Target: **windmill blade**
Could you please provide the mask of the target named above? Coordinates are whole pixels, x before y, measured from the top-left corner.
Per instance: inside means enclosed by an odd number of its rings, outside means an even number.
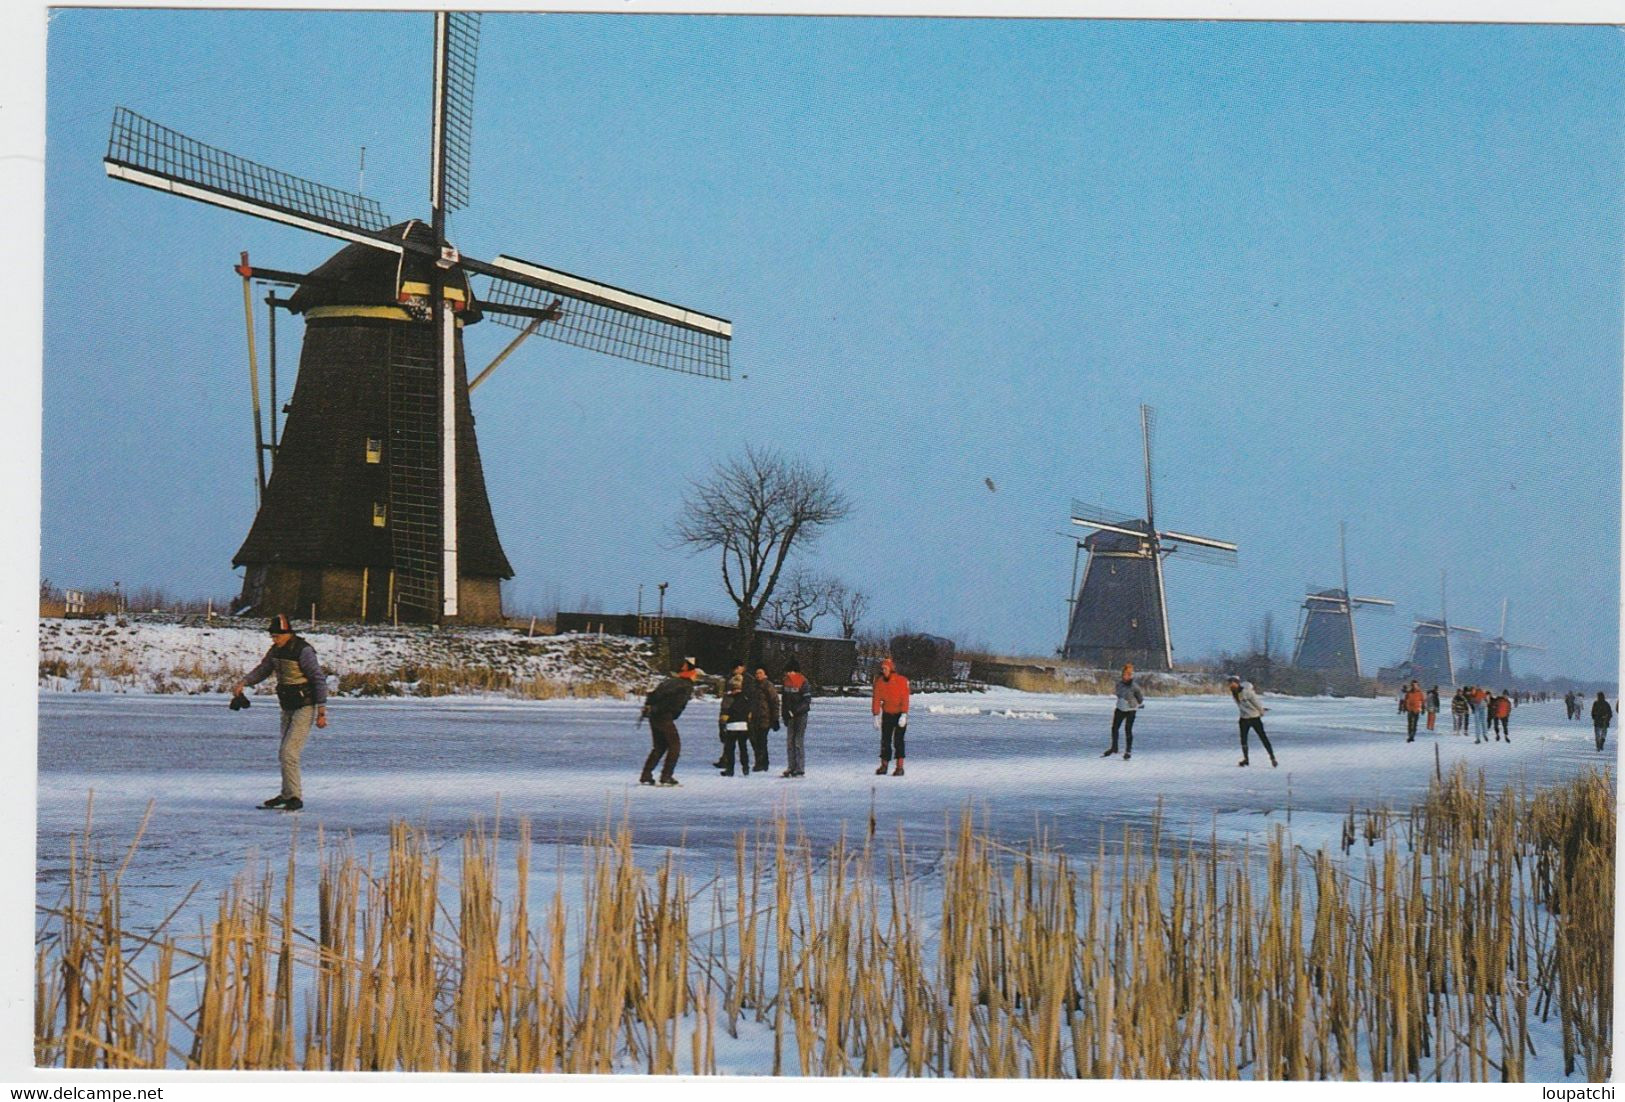
[[[1391,609],[1396,607],[1396,602],[1389,599],[1378,598],[1363,596],[1356,596],[1351,599],[1354,604],[1382,607]]]
[[[446,210],[462,209],[468,205],[472,140],[473,99],[480,26],[479,13],[453,12],[437,16],[437,40],[434,99],[434,156],[436,160],[432,173],[431,206]]]
[[[390,222],[374,199],[295,177],[200,142],[120,106],[115,111],[104,167],[109,176],[292,226],[401,254],[404,245],[377,236]]]
[[[1454,624],[1450,624],[1448,630],[1465,634],[1482,635],[1480,629],[1462,626]]]
[[[491,277],[481,305],[499,322],[522,330],[540,313],[556,308],[556,317],[546,319],[536,335],[624,359],[674,371],[724,380],[730,379],[731,322],[625,290],[501,255],[489,265],[464,259],[464,267]]]
[[[1545,652],[1546,648],[1543,646],[1505,642],[1504,646],[1510,649],[1515,649]]]
[[[1150,539],[1145,532],[1113,524],[1081,517],[1071,517],[1071,523],[1083,527],[1091,527],[1099,530],[1111,532],[1144,540]]]
[[[1075,522],[1080,518],[1092,518],[1110,524],[1125,526],[1143,522],[1140,518],[1095,504],[1081,502],[1075,499],[1071,502],[1071,515]]]
[[[1238,551],[1238,545],[1228,542],[1166,530],[1158,533],[1161,538],[1220,551],[1234,553]]]
[[[1229,567],[1237,566],[1238,555],[1235,549],[1211,545],[1212,541],[1198,542],[1177,542],[1163,549],[1169,554],[1177,554],[1182,559]],[[1170,533],[1162,533],[1163,537],[1168,537]]]

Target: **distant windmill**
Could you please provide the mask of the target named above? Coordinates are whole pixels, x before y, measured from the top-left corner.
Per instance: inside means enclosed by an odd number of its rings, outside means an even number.
[[[1441,570],[1441,616],[1438,620],[1418,619],[1413,629],[1413,640],[1409,659],[1410,677],[1420,681],[1424,687],[1435,685],[1450,687],[1456,684],[1455,669],[1450,641],[1450,633],[1481,635],[1479,629],[1451,624],[1448,620],[1445,575]]]
[[[1472,673],[1473,678],[1493,686],[1506,687],[1513,679],[1509,661],[1509,651],[1515,649],[1533,651],[1545,651],[1541,646],[1511,642],[1506,639],[1509,599],[1504,597],[1498,636],[1483,641],[1477,667]]]
[[[1346,546],[1346,524],[1340,523],[1340,556],[1342,571],[1342,587],[1309,592],[1304,599],[1293,664],[1297,668],[1360,678],[1360,662],[1353,613],[1356,609],[1369,608],[1391,611],[1395,605],[1391,599],[1350,595]]]
[[[1062,657],[1105,669],[1129,662],[1147,671],[1173,668],[1163,575],[1163,557],[1179,552],[1182,557],[1227,564],[1236,562],[1236,544],[1157,528],[1154,513],[1152,463],[1153,409],[1145,404],[1140,407],[1145,479],[1146,517],[1133,518],[1096,506],[1073,502],[1072,524],[1096,530],[1082,541],[1089,557],[1074,601]]]
[[[282,277],[300,287],[284,304],[307,322],[299,376],[256,520],[234,562],[247,568],[239,606],[295,610],[319,602],[328,617],[430,621],[500,618],[500,580],[513,575],[496,534],[477,450],[460,329],[487,314],[522,331],[501,357],[532,333],[632,361],[712,378],[729,378],[729,321],[505,255],[486,262],[463,255],[446,238],[446,212],[467,206],[478,14],[437,12],[435,16],[429,219],[392,223],[373,199],[306,181],[198,142],[120,107],[115,112],[105,168],[112,177],[348,241],[349,245],[310,274],[276,273],[240,264],[246,297],[249,278]],[[251,344],[257,459],[262,450]],[[489,280],[478,296],[470,280],[475,276]]]

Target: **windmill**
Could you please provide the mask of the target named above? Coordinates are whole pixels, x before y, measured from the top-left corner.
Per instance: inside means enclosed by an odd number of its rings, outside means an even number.
[[[1438,685],[1448,687],[1455,686],[1455,669],[1450,641],[1450,633],[1481,635],[1479,629],[1452,624],[1448,621],[1445,574],[1441,570],[1441,616],[1437,620],[1419,618],[1414,624],[1412,647],[1408,661],[1409,677],[1417,680],[1425,686]]]
[[[1478,666],[1471,672],[1476,681],[1489,685],[1507,686],[1513,678],[1509,661],[1509,651],[1515,649],[1533,651],[1545,651],[1541,646],[1511,642],[1506,639],[1509,599],[1504,598],[1501,612],[1500,629],[1497,636],[1483,641],[1479,654]]]
[[[1182,557],[1228,564],[1235,562],[1237,547],[1233,543],[1156,528],[1154,512],[1152,465],[1153,409],[1143,404],[1140,408],[1145,477],[1146,517],[1133,518],[1096,506],[1073,502],[1072,524],[1095,530],[1081,541],[1088,553],[1081,584],[1078,588],[1062,653],[1064,658],[1107,669],[1128,662],[1142,669],[1167,670],[1172,668],[1163,573],[1163,558],[1178,552]]]
[[[1346,523],[1340,523],[1339,533],[1342,587],[1313,590],[1304,596],[1293,663],[1296,668],[1349,676],[1355,679],[1360,678],[1360,661],[1353,614],[1357,609],[1393,610],[1395,602],[1384,598],[1351,596],[1346,549]]]
[[[468,204],[474,78],[479,36],[478,14],[436,12],[435,19],[428,220],[391,221],[374,200],[280,172],[187,137],[122,107],[116,108],[104,168],[111,177],[343,240],[348,245],[310,274],[278,273],[299,285],[285,307],[305,318],[306,337],[285,427],[253,526],[233,562],[246,568],[240,607],[299,609],[318,602],[328,616],[428,621],[499,619],[501,579],[513,576],[494,526],[475,437],[460,329],[487,316],[521,331],[497,362],[533,334],[636,362],[712,378],[729,378],[729,321],[505,254],[487,262],[463,255],[446,237],[446,214]],[[249,266],[246,255],[237,269],[245,283],[270,271]],[[260,434],[256,379],[256,450]],[[477,295],[473,278],[487,281]]]

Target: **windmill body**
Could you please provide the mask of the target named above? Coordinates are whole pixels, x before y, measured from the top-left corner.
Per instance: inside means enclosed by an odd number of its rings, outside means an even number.
[[[1362,609],[1391,610],[1394,603],[1389,599],[1363,596],[1351,596],[1349,591],[1345,528],[1340,524],[1340,551],[1344,584],[1340,587],[1320,589],[1306,594],[1301,610],[1300,625],[1293,660],[1294,667],[1356,680],[1362,675],[1353,613]]]
[[[1141,406],[1141,425],[1145,467],[1146,517],[1133,519],[1096,506],[1074,503],[1072,524],[1096,530],[1082,541],[1089,555],[1073,605],[1062,653],[1063,658],[1103,669],[1131,663],[1138,669],[1164,671],[1172,669],[1172,649],[1168,623],[1163,560],[1172,553],[1211,562],[1234,563],[1236,544],[1156,528],[1151,467],[1153,412],[1149,406]]]
[[[432,619],[437,608],[441,562],[438,497],[442,480],[432,322],[414,302],[430,284],[429,261],[413,255],[403,263],[370,246],[350,245],[306,276],[287,306],[306,320],[297,382],[271,476],[249,534],[232,562],[246,570],[239,608],[321,609],[329,619]],[[490,623],[501,619],[500,582],[514,574],[499,539],[488,499],[470,405],[461,333],[482,316],[476,304],[457,311],[456,411],[459,620]],[[390,236],[428,240],[430,228],[418,221],[388,228]],[[471,302],[466,279],[447,287],[446,296],[462,304]]]
[[[502,254],[487,262],[461,254],[445,237],[446,212],[466,206],[479,16],[437,11],[435,18],[428,220],[391,223],[375,201],[301,179],[186,137],[121,107],[116,112],[104,164],[111,177],[349,242],[333,259],[302,277],[288,308],[306,318],[306,338],[286,429],[255,522],[233,562],[247,569],[239,610],[298,610],[313,604],[328,617],[442,622],[499,620],[501,579],[513,576],[492,520],[474,429],[461,329],[487,316],[522,331],[497,362],[533,333],[626,360],[711,378],[728,379],[731,322],[615,286]],[[250,379],[254,394],[256,459],[260,458],[259,396],[250,316]],[[243,258],[245,309],[253,270]],[[477,295],[472,277],[487,280]]]

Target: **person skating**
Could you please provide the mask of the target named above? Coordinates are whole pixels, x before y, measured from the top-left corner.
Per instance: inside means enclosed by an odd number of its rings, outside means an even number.
[[[1571,690],[1564,693],[1564,700],[1566,712],[1566,718],[1572,720],[1575,718],[1577,710],[1576,701],[1576,694]]]
[[[664,680],[646,696],[641,716],[649,721],[652,749],[644,763],[640,777],[640,784],[655,785],[654,768],[664,760],[658,783],[664,786],[678,786],[674,773],[681,749],[680,737],[676,722],[692,698],[697,678],[704,675],[692,658],[685,658],[674,675]]]
[[[749,721],[750,707],[742,665],[729,679],[719,708],[719,727],[724,746],[720,767],[722,776],[733,776],[736,752],[743,776],[750,775]]]
[[[764,774],[769,767],[768,732],[780,729],[780,704],[777,691],[763,668],[757,668],[747,688],[749,703],[749,736],[754,755],[753,771]]]
[[[1488,741],[1486,716],[1489,691],[1477,685],[1468,688],[1468,701],[1474,729],[1475,745]]]
[[[1144,705],[1144,695],[1133,680],[1134,670],[1132,664],[1125,664],[1119,681],[1116,686],[1116,696],[1111,727],[1111,745],[1101,756],[1112,756],[1118,752],[1118,741],[1120,727],[1124,732],[1124,742],[1123,757],[1125,761],[1131,759],[1134,722],[1138,711]]]
[[[1500,741],[1504,736],[1506,742],[1510,743],[1510,736],[1508,725],[1512,705],[1510,697],[1507,691],[1503,690],[1500,694],[1494,697],[1490,704],[1493,727],[1496,731],[1496,740]]]
[[[780,694],[782,719],[786,733],[787,768],[782,775],[786,777],[804,777],[804,737],[811,700],[811,687],[806,678],[800,671],[798,660],[792,656],[786,662]]]
[[[1425,706],[1425,695],[1419,686],[1419,682],[1413,679],[1402,697],[1401,706],[1406,718],[1407,742],[1414,742],[1420,716]]]
[[[1594,733],[1596,749],[1600,753],[1604,748],[1608,729],[1611,723],[1614,713],[1603,692],[1599,691],[1592,705],[1591,714],[1594,727]]]
[[[905,740],[910,698],[908,679],[896,671],[892,658],[888,656],[880,663],[880,673],[874,682],[872,698],[872,712],[881,735],[879,768],[875,771],[876,775],[885,775],[894,755],[896,763],[892,776],[904,776]]]
[[[1441,703],[1438,686],[1434,685],[1428,692],[1426,698],[1426,727],[1430,732],[1435,730],[1437,717],[1441,709]]]
[[[1277,767],[1278,763],[1263,725],[1262,716],[1268,709],[1262,705],[1251,683],[1243,681],[1236,675],[1231,675],[1229,682],[1230,691],[1238,707],[1239,715],[1238,725],[1242,756],[1238,766],[1243,767],[1249,766],[1249,730],[1256,733],[1261,744],[1268,754],[1272,767]]]
[[[733,758],[725,753],[731,738],[726,728],[727,718],[726,699],[735,681],[743,685],[744,668],[743,664],[736,664],[723,684],[719,704],[718,737],[724,753],[718,760],[712,763],[712,768],[723,769],[726,761],[731,762]]]
[[[233,697],[240,697],[246,688],[260,683],[274,672],[277,678],[277,695],[280,707],[280,734],[279,757],[281,784],[279,794],[264,801],[260,807],[296,811],[303,808],[302,793],[301,757],[313,721],[317,728],[327,727],[327,683],[313,646],[295,633],[287,615],[279,614],[271,619],[269,629],[272,645],[260,662],[231,689]]]
[[[1453,721],[1453,733],[1464,736],[1467,732],[1468,716],[1468,708],[1465,690],[1458,687],[1452,699],[1451,706]]]

